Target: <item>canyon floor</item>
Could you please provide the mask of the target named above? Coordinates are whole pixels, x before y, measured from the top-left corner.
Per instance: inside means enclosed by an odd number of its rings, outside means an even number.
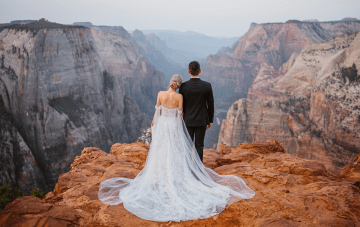
[[[148,151],[144,144],[138,142],[130,144],[113,144],[110,155],[97,148],[90,147],[84,148],[80,156],[76,157],[72,164],[69,172],[61,174],[54,190],[43,199],[32,196],[21,197],[6,206],[0,214],[0,227],[19,226],[29,227],[36,226],[171,226],[270,226],[360,226],[360,188],[354,183],[360,181],[360,154],[354,161],[343,168],[341,173],[330,171],[320,162],[298,158],[284,152],[284,148],[276,141],[268,143],[240,144],[235,148],[220,145],[219,150],[209,149],[204,151],[204,164],[220,174],[227,175],[235,175],[241,177],[256,193],[254,198],[237,202],[227,206],[223,212],[210,218],[191,221],[171,222],[160,223],[141,219],[124,209],[123,205],[110,206],[99,201],[97,194],[100,182],[113,177],[121,177],[134,178],[144,166]]]

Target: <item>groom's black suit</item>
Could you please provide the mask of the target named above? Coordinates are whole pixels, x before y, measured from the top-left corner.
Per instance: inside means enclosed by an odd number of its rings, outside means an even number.
[[[195,137],[195,147],[200,157],[201,161],[203,161],[203,157],[204,139],[207,125],[213,123],[214,113],[214,102],[213,93],[212,89],[211,84],[198,78],[191,78],[191,79],[183,83],[179,89],[179,93],[183,95],[183,113],[184,121],[186,125],[191,138],[194,142],[194,135]]]

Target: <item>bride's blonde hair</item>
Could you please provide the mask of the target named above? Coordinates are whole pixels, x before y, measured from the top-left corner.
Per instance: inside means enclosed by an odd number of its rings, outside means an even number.
[[[170,85],[169,86],[174,89],[176,90],[177,89],[180,87],[183,81],[183,79],[180,75],[176,74],[171,78],[170,83]]]

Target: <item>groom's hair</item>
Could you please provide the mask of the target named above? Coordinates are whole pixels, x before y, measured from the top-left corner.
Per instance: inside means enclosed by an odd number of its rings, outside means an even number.
[[[197,76],[195,75],[199,75],[200,70],[200,66],[199,62],[195,61],[193,61],[189,63],[189,70],[191,74],[192,75]]]

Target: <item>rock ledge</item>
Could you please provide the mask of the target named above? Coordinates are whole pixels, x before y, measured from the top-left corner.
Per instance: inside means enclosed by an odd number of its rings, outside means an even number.
[[[220,214],[210,218],[192,221],[162,223],[143,220],[124,209],[123,205],[111,206],[104,204],[98,200],[97,193],[100,182],[113,177],[121,177],[134,178],[144,166],[148,150],[142,143],[122,144],[113,144],[110,155],[97,148],[88,147],[83,149],[81,156],[76,157],[69,172],[60,175],[58,182],[53,192],[48,193],[43,200],[32,196],[22,197],[7,205],[3,212],[0,212],[0,227],[7,226],[172,226],[340,226],[360,226],[360,190],[354,183],[360,180],[360,154],[353,163],[345,167],[340,175],[325,168],[322,163],[299,158],[284,153],[284,148],[277,142],[273,141],[269,143],[241,144],[234,148],[221,144],[218,151],[213,149],[205,150],[204,154],[204,164],[220,174],[230,174],[240,176],[256,193],[253,199],[240,201],[230,205]]]

